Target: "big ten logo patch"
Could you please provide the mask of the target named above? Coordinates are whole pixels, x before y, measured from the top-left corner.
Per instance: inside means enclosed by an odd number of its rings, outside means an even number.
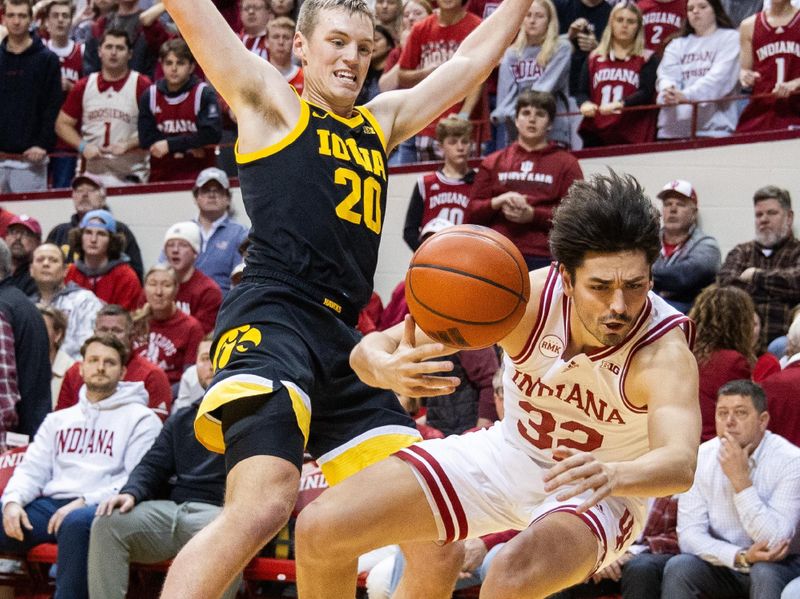
[[[546,357],[553,358],[560,356],[564,349],[564,345],[560,338],[554,335],[547,335],[539,342],[539,352]]]
[[[250,325],[245,325],[227,331],[219,338],[213,360],[213,367],[215,371],[225,367],[229,362],[234,351],[239,353],[243,353],[259,345],[262,339],[262,335],[260,331]]]
[[[611,371],[614,375],[619,375],[621,370],[619,365],[613,363],[602,359],[600,366],[601,369],[605,369]]]

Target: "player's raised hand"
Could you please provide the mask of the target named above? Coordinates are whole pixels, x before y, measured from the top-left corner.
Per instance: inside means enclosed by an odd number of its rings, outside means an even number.
[[[606,497],[610,495],[616,486],[616,473],[612,465],[597,460],[593,454],[563,447],[558,447],[553,450],[553,456],[560,461],[546,472],[543,477],[545,492],[552,492],[562,487],[566,487],[555,496],[558,501],[565,501],[586,492],[591,492],[591,496],[577,508],[577,513],[583,513]]]

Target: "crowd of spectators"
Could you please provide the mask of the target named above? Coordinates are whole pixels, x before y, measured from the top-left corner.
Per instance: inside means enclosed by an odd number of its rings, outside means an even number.
[[[568,149],[778,130],[800,126],[800,19],[790,0],[765,3],[715,0],[641,0],[632,3],[607,0],[534,0],[517,37],[488,81],[395,151],[390,165],[444,159],[434,131],[439,120],[454,113],[474,123],[472,154],[502,149],[517,138],[514,109],[518,95],[528,90],[552,93],[557,110],[546,136]],[[161,4],[150,0],[93,0],[80,10],[69,0],[43,0],[32,7],[27,0],[4,0],[0,53],[0,191],[19,192],[68,187],[77,172],[110,186],[194,179],[202,169],[217,165],[227,169],[237,125],[225,102],[210,85]],[[374,3],[376,23],[373,58],[359,101],[365,103],[381,92],[418,85],[435,68],[454,54],[462,40],[497,4],[478,0],[440,0],[434,8],[427,0],[381,0]],[[298,58],[291,55],[297,5],[293,0],[219,0],[215,2],[248,49],[276,67],[301,94],[304,75]]]
[[[0,431],[32,438],[31,458],[3,494],[4,549],[18,550],[43,541],[68,541],[75,550],[59,564],[57,586],[63,596],[125,596],[128,563],[167,560],[213,517],[222,501],[224,468],[188,431],[213,369],[210,337],[223,296],[240,277],[248,230],[230,216],[231,184],[212,146],[236,129],[230,113],[201,72],[159,4],[144,8],[136,0],[92,1],[83,10],[64,0],[41,3],[34,11],[25,0],[4,0],[5,37],[0,53],[0,192],[71,186],[75,213],[45,234],[35,217],[0,209],[0,371],[7,384],[0,386]],[[774,0],[764,12],[725,14],[741,5],[717,0],[650,0],[612,5],[603,0],[534,0],[518,34],[492,79],[398,150],[393,163],[441,158],[441,169],[421,175],[410,200],[403,236],[411,249],[444,228],[466,222],[489,226],[513,240],[532,269],[550,265],[548,235],[552,213],[582,170],[569,148],[703,136],[800,125],[800,16],[787,0]],[[563,597],[620,589],[624,597],[672,596],[688,596],[687,588],[773,589],[757,596],[771,597],[800,572],[800,558],[792,541],[800,518],[800,477],[793,475],[800,438],[800,413],[794,405],[800,386],[800,245],[792,233],[793,213],[788,191],[769,185],[754,191],[754,237],[722,256],[717,241],[698,226],[700,194],[689,181],[674,179],[658,193],[663,215],[662,252],[653,269],[653,291],[696,321],[703,426],[700,470],[710,474],[682,498],[655,498],[645,530],[630,554]],[[362,97],[365,102],[379,92],[420,83],[492,9],[491,2],[440,0],[435,11],[426,0],[376,0],[376,49]],[[463,382],[454,396],[405,403],[427,435],[460,434],[502,418],[502,394],[495,351],[463,351],[452,358]],[[144,266],[134,232],[112,214],[105,200],[108,186],[191,179],[198,214],[167,227],[158,264]],[[218,5],[249,49],[272,63],[300,93],[303,72],[290,55],[297,6],[290,0],[242,0]],[[385,308],[376,294],[358,320],[363,333],[400,323],[407,311],[401,282]],[[464,576],[476,584],[511,533],[470,541]],[[494,149],[475,171],[467,163],[476,141],[486,141],[488,121],[495,127]],[[107,409],[132,416],[100,430]],[[81,472],[74,453],[90,453],[92,477]],[[732,98],[748,87],[756,95],[739,118],[743,103]],[[166,537],[153,530],[161,520],[177,523]],[[389,568],[396,583],[403,563],[393,558]],[[789,507],[768,510],[773,495]],[[103,441],[120,425],[114,447]],[[21,63],[36,83],[19,75]]]

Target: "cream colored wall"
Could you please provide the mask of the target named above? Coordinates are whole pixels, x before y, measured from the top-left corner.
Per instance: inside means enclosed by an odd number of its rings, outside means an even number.
[[[581,160],[581,165],[586,175],[604,171],[608,167],[637,176],[652,198],[666,182],[674,178],[689,179],[698,191],[702,227],[719,240],[723,255],[736,244],[753,237],[752,192],[760,186],[772,184],[787,188],[794,198],[795,204],[800,210],[800,178],[796,175],[800,164],[800,139],[754,144]],[[141,247],[146,268],[157,259],[164,233],[170,224],[190,218],[197,212],[190,191],[112,196],[108,200],[115,216],[133,228]],[[389,197],[383,238],[375,280],[375,288],[385,301],[402,278],[411,253],[402,239],[402,230],[407,204],[418,174],[405,174],[390,176]],[[62,199],[6,202],[4,206],[16,213],[28,213],[37,217],[46,231],[72,213],[71,201],[67,195]],[[234,204],[239,222],[248,224],[237,188],[234,195]]]

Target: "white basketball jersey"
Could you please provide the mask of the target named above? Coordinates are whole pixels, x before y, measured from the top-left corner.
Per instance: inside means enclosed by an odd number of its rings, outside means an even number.
[[[101,93],[98,87],[98,73],[90,74],[83,97],[81,134],[84,140],[99,146],[102,152],[101,156],[87,162],[87,171],[96,174],[110,173],[123,180],[129,175],[135,175],[142,183],[147,181],[149,167],[146,151],[138,149],[132,150],[121,156],[111,156],[109,149],[109,145],[127,140],[138,135],[138,99],[136,95],[137,82],[139,74],[133,70],[119,92],[110,87]]]
[[[602,348],[590,354],[578,354],[566,362],[561,358],[569,339],[571,299],[564,295],[560,275],[554,265],[549,272],[539,305],[539,314],[524,349],[517,356],[506,356],[503,379],[505,416],[502,423],[505,439],[545,466],[553,464],[552,451],[556,445],[591,452],[601,461],[631,460],[649,451],[647,408],[634,406],[625,395],[624,386],[631,362],[637,351],[659,339],[676,326],[682,327],[689,343],[693,343],[694,325],[688,318],[674,309],[652,292],[648,294],[646,304],[625,339],[616,346]]]

